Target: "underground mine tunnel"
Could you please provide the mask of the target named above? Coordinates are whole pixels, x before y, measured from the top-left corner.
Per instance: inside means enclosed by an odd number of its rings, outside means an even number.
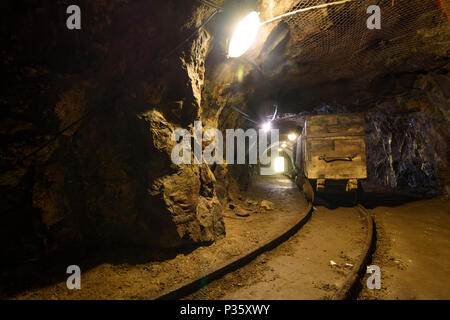
[[[449,2],[442,0],[244,0],[179,0],[2,1],[2,16],[1,156],[0,295],[2,299],[396,299],[450,299],[449,132],[450,81]]]

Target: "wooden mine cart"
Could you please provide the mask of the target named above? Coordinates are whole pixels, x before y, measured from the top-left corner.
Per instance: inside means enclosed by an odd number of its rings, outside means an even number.
[[[367,178],[366,163],[366,155],[364,135],[364,116],[361,114],[339,114],[335,115],[324,115],[310,116],[306,117],[301,136],[298,139],[294,154],[294,160],[298,174],[297,177],[297,183],[305,189],[309,189],[305,193],[317,191],[327,188],[330,185],[334,185],[338,182],[345,186],[346,191],[356,190],[358,187],[358,180]]]

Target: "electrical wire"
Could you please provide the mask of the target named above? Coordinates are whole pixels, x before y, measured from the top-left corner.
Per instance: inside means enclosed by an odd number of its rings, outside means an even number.
[[[250,116],[239,109],[233,106],[229,106],[237,112],[244,116],[245,119],[256,124],[258,124],[258,123],[250,118]]]
[[[277,115],[278,110],[278,106],[276,105],[274,105],[275,108],[274,113],[272,117],[271,121],[273,121]]]
[[[260,23],[260,25],[264,25],[284,18],[302,12],[306,12],[311,10],[323,8],[327,7],[341,4],[349,2],[353,2],[355,0],[344,0],[340,1],[313,6],[292,11],[275,17]]]
[[[341,0],[343,1],[338,1],[330,3],[327,3],[319,5],[303,8],[286,13],[275,17],[260,23],[260,26],[270,23],[301,12],[305,12],[316,9],[324,8],[341,4],[354,1],[355,0]],[[234,107],[231,107],[235,110],[243,115],[246,119],[255,123],[249,116],[238,109]],[[278,108],[279,107],[275,105],[275,110],[271,120],[270,121],[274,120],[277,114]],[[261,71],[258,66],[255,64],[254,65]]]

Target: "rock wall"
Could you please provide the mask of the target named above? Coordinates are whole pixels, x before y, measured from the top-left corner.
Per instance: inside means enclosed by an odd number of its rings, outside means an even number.
[[[0,188],[1,192],[0,257],[2,268],[40,260],[44,257],[61,253],[68,249],[101,245],[132,244],[155,248],[174,248],[211,243],[225,234],[220,203],[216,194],[216,179],[207,165],[174,165],[170,158],[173,142],[170,137],[174,129],[180,127],[192,130],[192,124],[210,108],[202,100],[206,59],[212,38],[206,29],[196,30],[214,13],[214,9],[193,1],[147,1],[143,0],[77,1],[82,11],[82,30],[70,32],[66,27],[66,10],[71,1],[12,1],[1,3],[6,27],[1,30],[2,41],[8,49],[1,51],[1,61],[6,77],[2,79],[1,137],[2,141]]]
[[[443,68],[438,72],[434,72],[398,77],[392,99],[380,99],[376,108],[371,109],[366,115],[367,126],[366,131],[367,136],[368,170],[370,180],[382,186],[393,189],[404,189],[428,195],[449,194],[450,183],[448,154],[450,137],[449,122],[450,90],[450,79],[447,68]]]

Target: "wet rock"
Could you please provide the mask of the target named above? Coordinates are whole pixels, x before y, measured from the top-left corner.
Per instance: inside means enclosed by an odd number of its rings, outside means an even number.
[[[250,206],[254,206],[258,205],[258,201],[253,200],[249,199],[247,199],[246,202],[246,204]]]
[[[216,180],[210,169],[206,164],[196,165],[172,165],[173,173],[161,176],[155,180],[149,193],[148,204],[149,209],[155,203],[166,230],[171,225],[175,226],[176,233],[165,230],[171,237],[163,237],[159,242],[161,246],[175,247],[179,245],[193,243],[210,243],[225,233],[222,214],[222,206],[217,197],[215,190]],[[158,111],[153,111],[146,114],[145,119],[150,125],[153,143],[164,157],[170,158],[171,149],[171,135],[173,128]],[[150,167],[149,175],[154,175],[154,168]],[[151,224],[151,216],[144,220]]]
[[[234,212],[236,216],[242,217],[246,217],[250,216],[250,211],[243,208],[238,205],[235,205],[233,209],[233,213]]]
[[[263,200],[260,205],[263,209],[268,210],[273,210],[274,208],[274,204],[271,202],[267,200]]]

